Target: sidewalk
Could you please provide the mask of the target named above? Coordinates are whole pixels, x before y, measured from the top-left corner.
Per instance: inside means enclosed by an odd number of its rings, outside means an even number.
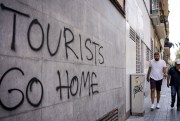
[[[156,109],[153,111],[150,110],[151,103],[150,98],[150,94],[146,97],[145,102],[145,113],[144,117],[132,116],[131,116],[125,121],[180,121],[180,112],[177,112],[176,103],[175,106],[172,110],[170,106],[171,98],[171,94],[170,96],[171,91],[170,88],[167,88],[166,83],[166,81],[163,81],[161,95],[160,105],[161,107],[160,109]],[[156,103],[156,98],[155,101]]]

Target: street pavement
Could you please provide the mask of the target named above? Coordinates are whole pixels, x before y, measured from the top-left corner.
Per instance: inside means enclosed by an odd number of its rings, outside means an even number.
[[[137,116],[131,116],[125,121],[180,121],[180,111],[177,111],[176,103],[175,106],[176,107],[172,108],[170,107],[171,99],[171,93],[170,95],[171,91],[170,88],[167,88],[166,83],[167,85],[166,80],[164,80],[162,86],[161,95],[160,104],[161,108],[159,109],[154,109],[152,112],[150,109],[151,104],[150,97],[150,93],[145,99],[145,113],[143,117]],[[156,97],[155,99],[155,106],[156,104]]]

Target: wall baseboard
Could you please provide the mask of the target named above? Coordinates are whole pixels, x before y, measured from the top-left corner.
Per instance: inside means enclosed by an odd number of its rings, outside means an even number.
[[[125,120],[127,120],[130,115],[130,110],[126,112]]]

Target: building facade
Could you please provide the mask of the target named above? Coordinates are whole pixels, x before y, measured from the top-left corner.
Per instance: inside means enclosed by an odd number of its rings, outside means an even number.
[[[153,57],[153,53],[156,52],[160,52],[161,56],[161,60],[162,59],[166,56],[170,57],[170,53],[167,51],[167,47],[164,47],[164,43],[166,39],[167,39],[169,34],[168,17],[168,0],[126,0],[125,4],[126,8],[126,116],[128,117],[130,114],[131,107],[130,100],[130,75],[133,74],[139,73],[146,74],[149,66],[149,61],[154,58]],[[145,95],[146,97],[149,93],[149,83],[147,83],[145,79]]]
[[[148,62],[152,57],[153,51],[159,51],[163,53],[163,43],[166,37],[160,35],[163,29],[159,27],[163,21],[156,25],[151,12],[152,1],[140,0],[104,0],[102,1],[96,0],[14,0],[0,0],[0,92],[0,121],[92,121],[102,121],[108,118],[124,121],[130,115],[130,75],[136,73],[146,73],[148,66]],[[159,9],[160,13],[163,12]]]
[[[126,39],[126,22],[124,16],[120,13],[112,2],[108,0],[104,1],[90,0],[30,0],[0,0],[0,75],[0,121],[10,121],[8,120],[18,121],[92,121],[101,119],[107,114],[112,111],[116,112],[117,119],[123,120],[125,116],[125,77],[126,69],[125,65],[126,55],[125,51]]]

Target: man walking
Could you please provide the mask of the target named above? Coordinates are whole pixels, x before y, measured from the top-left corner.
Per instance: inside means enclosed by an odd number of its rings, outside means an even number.
[[[174,67],[171,67],[168,72],[167,85],[167,87],[169,87],[169,83],[171,87],[171,107],[173,108],[174,106],[176,95],[177,92],[177,111],[180,111],[180,60],[177,60]],[[169,82],[170,80],[170,83]]]
[[[147,79],[148,83],[150,81],[151,97],[151,103],[152,101],[151,109],[152,111],[155,107],[154,102],[155,93],[155,89],[156,89],[157,95],[157,103],[156,108],[159,109],[160,107],[159,100],[160,102],[160,95],[162,82],[163,78],[167,76],[166,68],[166,64],[165,61],[160,59],[160,56],[158,52],[155,52],[154,55],[154,59],[150,61],[149,67],[147,75]]]

